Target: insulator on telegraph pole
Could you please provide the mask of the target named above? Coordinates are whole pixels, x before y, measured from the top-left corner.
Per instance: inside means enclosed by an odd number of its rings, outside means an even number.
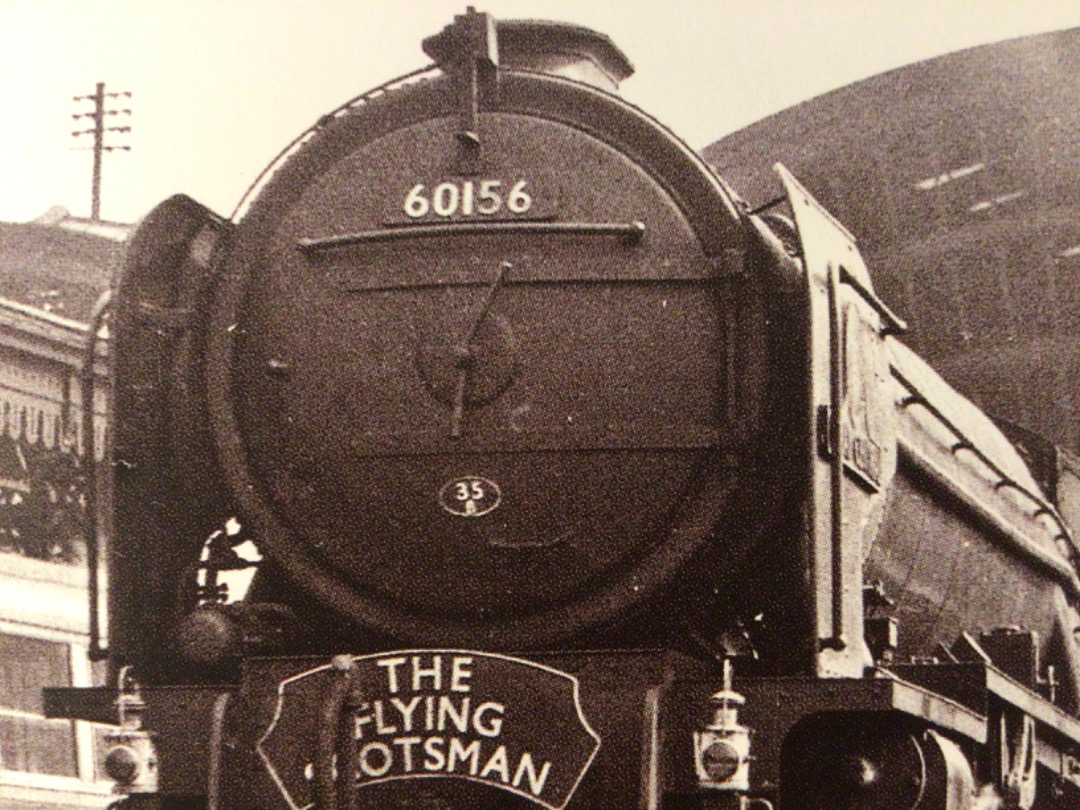
[[[103,151],[130,151],[131,145],[104,145],[105,133],[114,132],[123,134],[131,132],[131,126],[105,126],[106,116],[131,115],[133,111],[129,108],[115,109],[106,109],[106,99],[132,98],[131,91],[105,92],[105,82],[97,82],[94,94],[74,97],[75,102],[92,101],[95,107],[92,112],[72,114],[72,119],[91,118],[94,125],[88,129],[72,131],[73,138],[85,135],[93,135],[93,164],[91,221],[100,221],[101,171]]]

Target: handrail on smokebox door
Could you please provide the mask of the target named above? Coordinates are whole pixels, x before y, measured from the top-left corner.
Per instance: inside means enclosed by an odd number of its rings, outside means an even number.
[[[642,241],[647,227],[640,221],[620,223],[602,222],[552,222],[536,220],[521,220],[417,225],[406,224],[381,229],[314,238],[303,238],[297,241],[297,248],[306,255],[315,255],[336,249],[360,245],[429,238],[438,238],[458,236],[484,236],[506,234],[515,234],[616,237],[632,245]]]
[[[84,540],[87,550],[89,606],[89,641],[88,656],[91,661],[100,661],[108,658],[108,649],[101,645],[100,611],[99,554],[97,523],[97,477],[94,442],[95,364],[99,335],[110,307],[112,294],[110,290],[105,290],[98,299],[92,310],[88,332],[84,343],[79,374],[81,405],[81,423],[82,433],[79,448],[81,460],[86,470],[86,518],[84,522]]]

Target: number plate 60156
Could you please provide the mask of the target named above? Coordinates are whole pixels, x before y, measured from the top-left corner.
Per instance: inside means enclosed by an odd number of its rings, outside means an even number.
[[[489,217],[500,215],[522,215],[528,213],[533,205],[533,199],[527,188],[527,181],[523,179],[513,183],[492,179],[441,182],[430,189],[424,184],[416,184],[405,197],[401,210],[411,219],[419,219],[432,216],[445,219],[456,218]]]

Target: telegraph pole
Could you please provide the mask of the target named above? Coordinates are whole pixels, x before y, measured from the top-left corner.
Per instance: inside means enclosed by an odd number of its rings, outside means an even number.
[[[98,81],[94,95],[74,96],[73,101],[93,101],[94,107],[92,112],[72,114],[72,119],[91,118],[94,125],[88,129],[71,132],[74,137],[92,134],[94,139],[93,150],[92,199],[91,220],[95,222],[100,221],[100,197],[102,152],[119,150],[130,151],[131,145],[104,145],[105,132],[131,133],[131,126],[105,126],[105,116],[131,115],[131,109],[106,109],[106,100],[123,97],[130,99],[132,95],[130,91],[114,92],[105,92],[105,84]]]

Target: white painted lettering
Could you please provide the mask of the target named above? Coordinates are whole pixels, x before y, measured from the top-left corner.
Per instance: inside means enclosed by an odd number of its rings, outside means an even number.
[[[528,776],[529,790],[534,796],[539,796],[542,791],[550,770],[551,762],[545,761],[538,775],[531,755],[527,752],[523,752],[513,779],[513,787],[521,787],[523,776]]]
[[[391,704],[402,714],[403,729],[406,733],[412,731],[412,715],[421,700],[421,696],[415,696],[407,706],[398,698],[391,698]]]
[[[471,667],[473,661],[472,657],[455,656],[452,661],[452,667],[450,691],[457,692],[471,692],[471,685],[465,682],[472,678],[472,671],[466,667]]]
[[[440,691],[442,687],[441,670],[442,658],[439,654],[432,657],[432,666],[427,669],[423,668],[421,664],[421,656],[412,656],[412,691],[422,691],[422,683],[425,678],[430,678],[432,681],[432,690],[436,692]]]
[[[434,696],[429,696],[424,697],[425,707],[425,730],[429,732],[435,730],[434,721]]]
[[[379,778],[388,773],[393,763],[393,758],[391,750],[388,746],[381,742],[373,741],[364,745],[359,754],[359,765],[364,775],[371,778]],[[372,753],[378,754],[375,758],[378,764],[372,762]]]
[[[354,718],[354,729],[355,739],[359,740],[363,739],[364,735],[363,726],[371,723],[373,718],[371,714],[357,714]],[[370,710],[370,704],[364,702],[359,709],[363,710]]]
[[[469,720],[470,698],[466,697],[462,699],[459,707],[455,710],[453,700],[448,696],[443,695],[439,697],[438,712],[438,730],[444,732],[447,728],[446,721],[448,716],[459,732],[465,733],[468,729]]]
[[[387,670],[388,687],[390,694],[396,694],[399,689],[397,674],[397,668],[406,663],[406,657],[395,657],[395,658],[376,660],[377,666],[382,667]]]
[[[472,741],[467,747],[463,745],[459,737],[451,737],[449,747],[449,752],[446,773],[455,773],[455,765],[459,762],[463,764],[468,760],[470,764],[469,774],[475,776],[477,773],[479,765],[480,742],[476,740]]]
[[[488,701],[478,706],[472,718],[473,727],[478,734],[487,737],[496,737],[500,735],[502,729],[505,706],[496,702]],[[485,712],[491,712],[495,714],[485,722],[484,717]]]
[[[395,734],[398,730],[396,726],[389,725],[384,722],[383,711],[383,704],[381,700],[376,700],[374,703],[374,710],[376,730],[379,735]]]
[[[443,775],[475,778],[492,785],[520,791],[523,795],[546,800],[563,780],[561,775],[552,776],[559,759],[548,761],[540,752],[532,753],[527,735],[538,736],[545,727],[542,719],[525,717],[543,706],[527,700],[520,706],[509,696],[502,676],[493,684],[484,684],[486,669],[474,670],[479,662],[484,667],[486,659],[479,653],[468,654],[434,650],[374,659],[384,676],[377,669],[366,676],[373,691],[363,693],[368,699],[351,710],[355,748],[350,768],[358,782]],[[313,782],[315,769],[309,764],[304,777]],[[523,719],[527,721],[521,730],[514,725]]]
[[[413,763],[412,752],[413,746],[418,745],[422,742],[422,738],[414,736],[410,737],[398,737],[393,740],[393,744],[401,748],[402,752],[403,768],[404,772],[409,773],[413,772]]]
[[[446,766],[446,758],[444,753],[445,741],[443,737],[428,737],[424,743],[424,749],[425,755],[424,766],[425,770],[432,772],[442,771]]]
[[[486,778],[493,773],[497,774],[504,784],[508,784],[510,780],[507,753],[505,745],[499,745],[480,773],[480,778]]]

